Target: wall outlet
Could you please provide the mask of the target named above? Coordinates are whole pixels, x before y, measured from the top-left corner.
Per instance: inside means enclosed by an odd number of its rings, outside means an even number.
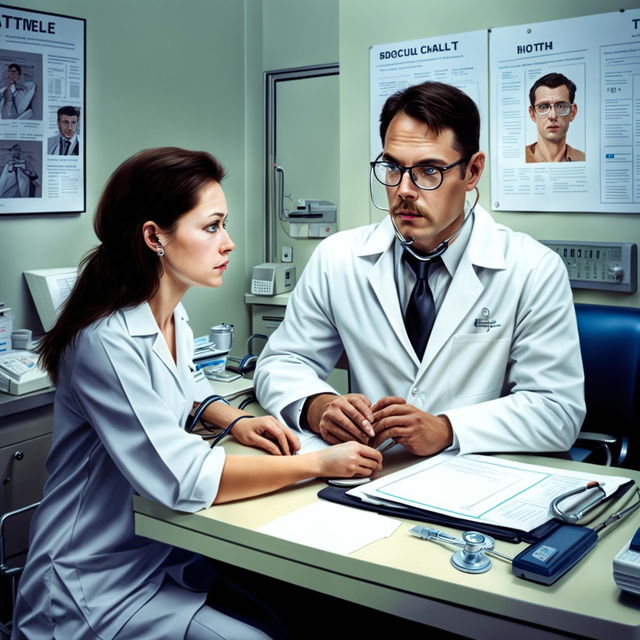
[[[293,248],[289,246],[282,246],[281,251],[281,261],[284,263],[291,263],[293,260]]]

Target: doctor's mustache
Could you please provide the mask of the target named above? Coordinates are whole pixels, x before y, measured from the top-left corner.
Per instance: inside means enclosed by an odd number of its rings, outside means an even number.
[[[401,211],[404,213],[409,213],[423,217],[427,217],[427,211],[419,205],[412,201],[408,201],[401,197],[398,203],[391,207],[390,212],[392,215],[396,215]]]

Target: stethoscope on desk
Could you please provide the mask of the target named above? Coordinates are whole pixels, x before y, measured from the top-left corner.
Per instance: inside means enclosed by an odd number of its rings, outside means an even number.
[[[583,486],[560,495],[551,501],[550,506],[550,511],[554,517],[568,524],[575,524],[585,516],[590,511],[606,499],[606,492],[603,488],[604,484],[594,481]],[[572,512],[561,509],[560,504],[572,496],[578,495],[591,490],[596,490],[593,497],[585,503],[574,508],[580,509]]]
[[[495,551],[495,539],[488,535],[475,531],[465,531],[460,539],[435,529],[418,525],[409,530],[411,534],[424,539],[453,545],[463,548],[451,556],[451,564],[458,570],[468,573],[484,573],[491,568],[491,560],[486,554],[494,555],[512,563],[512,571],[515,576],[550,586],[574,566],[598,543],[598,533],[608,526],[628,515],[640,506],[640,489],[636,486],[636,493],[639,499],[627,507],[613,514],[591,529],[577,524],[584,516],[607,498],[606,493],[599,482],[590,482],[585,485],[562,494],[551,501],[550,510],[552,516],[564,523],[540,540],[526,548],[514,557]],[[575,511],[566,511],[559,506],[568,498],[592,490],[596,491],[595,495],[586,502],[575,507]]]

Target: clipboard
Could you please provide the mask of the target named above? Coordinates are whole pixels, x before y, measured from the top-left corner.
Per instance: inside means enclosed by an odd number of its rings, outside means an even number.
[[[457,518],[408,506],[397,507],[367,503],[355,497],[345,494],[350,488],[328,486],[319,491],[318,497],[336,503],[378,513],[385,515],[446,526],[463,530],[473,530],[489,535],[498,540],[516,543],[522,542],[531,543],[538,542],[564,524],[552,517],[547,522],[529,531],[521,530]],[[635,483],[631,481],[622,485],[602,502],[602,504],[617,500],[623,496]]]

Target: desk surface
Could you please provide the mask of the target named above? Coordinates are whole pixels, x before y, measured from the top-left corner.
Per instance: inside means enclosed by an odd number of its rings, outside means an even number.
[[[622,593],[615,584],[612,574],[612,559],[640,525],[640,511],[604,531],[596,548],[568,574],[549,587],[518,579],[511,572],[510,563],[492,557],[493,566],[489,572],[477,575],[462,573],[451,566],[450,559],[455,548],[421,540],[407,533],[416,521],[405,520],[392,536],[345,556],[290,542],[254,531],[257,527],[316,501],[318,491],[326,485],[321,481],[310,481],[269,495],[213,507],[194,514],[180,514],[139,497],[135,499],[136,533],[223,560],[235,565],[403,617],[474,638],[557,638],[569,635],[620,640],[640,637],[640,598]],[[567,467],[604,474],[623,475],[640,481],[640,472],[608,468],[537,456],[509,456],[515,459],[562,468]],[[401,450],[392,458],[385,456],[386,471],[392,471],[414,459]],[[499,542],[496,549],[512,557],[527,545]],[[229,453],[250,452],[234,442],[224,445]],[[458,537],[461,531],[438,527]]]
[[[229,382],[225,381],[209,380],[213,393],[223,396],[228,402],[238,397],[250,395],[253,390],[253,382],[252,375],[248,376],[243,376]]]
[[[33,408],[48,405],[53,403],[55,393],[55,389],[52,385],[43,389],[20,395],[14,395],[0,392],[0,418],[23,412]]]

